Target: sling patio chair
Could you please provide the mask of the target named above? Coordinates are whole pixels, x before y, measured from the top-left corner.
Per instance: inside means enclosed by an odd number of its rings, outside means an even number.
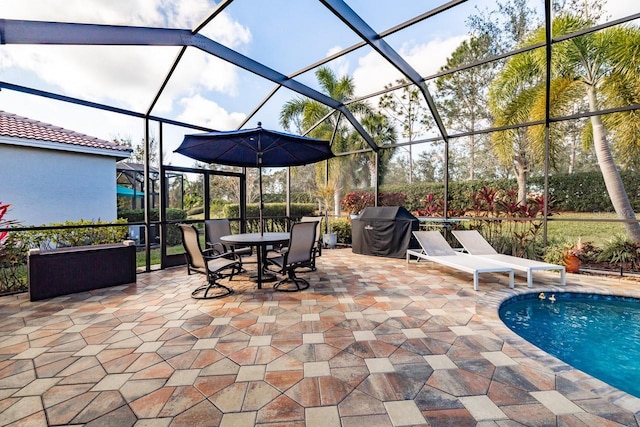
[[[321,229],[322,217],[314,216],[303,216],[299,222],[316,222],[316,238],[313,250],[313,259],[310,267],[312,271],[316,271],[316,258],[322,256],[322,244]]]
[[[538,270],[560,270],[561,279],[561,285],[565,287],[566,281],[566,272],[564,266],[498,253],[484,238],[477,230],[453,230],[452,233],[462,245],[468,254],[510,267],[517,270],[526,272],[528,286],[530,289],[533,285],[533,271]]]
[[[478,291],[478,277],[480,273],[484,273],[505,272],[509,273],[509,280],[510,288],[514,288],[514,270],[510,267],[456,251],[451,247],[439,231],[412,231],[421,247],[421,250],[408,249],[406,253],[406,262],[409,263],[411,256],[440,264],[444,266],[473,274],[473,278],[474,290]]]
[[[316,270],[316,258],[322,255],[322,250],[321,224],[323,217],[317,216],[305,216],[301,217],[300,222],[316,222],[316,240],[314,244],[313,251],[313,258],[309,268],[312,272]],[[287,251],[289,247],[281,247],[275,252],[282,253]]]
[[[220,298],[233,293],[233,290],[219,283],[218,280],[227,277],[231,280],[233,276],[241,271],[241,263],[239,255],[230,252],[209,256],[206,254],[214,251],[202,251],[199,240],[198,231],[193,225],[183,224],[178,224],[181,231],[187,264],[187,270],[189,275],[194,271],[200,273],[205,274],[207,278],[207,284],[197,288],[192,292],[191,297],[198,299],[207,299]]]
[[[204,222],[205,228],[205,240],[207,249],[212,249],[217,253],[224,253],[233,252],[242,257],[247,257],[252,255],[252,248],[249,246],[227,246],[220,241],[220,237],[232,234],[230,223],[228,219],[211,219]]]
[[[274,289],[280,291],[291,292],[303,290],[309,288],[309,282],[302,278],[296,276],[296,269],[305,267],[310,268],[314,261],[314,246],[316,242],[316,238],[317,222],[303,222],[295,223],[291,226],[289,243],[287,250],[277,257],[268,258],[268,263],[278,267],[278,273],[289,276],[279,281],[274,285]],[[295,287],[282,286],[291,281]]]

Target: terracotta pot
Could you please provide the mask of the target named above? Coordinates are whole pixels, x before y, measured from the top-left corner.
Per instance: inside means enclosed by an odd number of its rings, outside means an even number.
[[[573,255],[565,255],[564,258],[564,262],[566,270],[566,272],[573,273],[578,273],[580,268],[581,262],[579,258],[577,256]]]

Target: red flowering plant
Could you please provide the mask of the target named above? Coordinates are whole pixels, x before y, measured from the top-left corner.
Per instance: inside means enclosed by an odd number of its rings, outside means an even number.
[[[423,201],[425,204],[424,208],[417,209],[418,216],[425,217],[433,217],[442,216],[444,212],[444,199],[437,199],[434,194],[428,194],[426,198]]]
[[[478,192],[471,195],[472,205],[473,203],[473,209],[476,217],[488,216],[496,211],[498,191],[494,189],[483,186]]]
[[[374,192],[362,191],[355,191],[347,194],[345,196],[340,202],[343,209],[350,214],[358,214],[365,208],[371,206],[375,206]],[[380,206],[404,206],[406,195],[402,193],[392,192],[379,192],[378,197]]]
[[[480,230],[484,237],[500,252],[518,256],[537,257],[537,247],[544,214],[551,215],[550,206],[554,201],[546,199],[542,194],[534,193],[527,195],[525,203],[520,200],[516,189],[500,190],[484,187],[471,196],[474,213],[477,220],[472,223],[470,227]]]
[[[375,201],[374,196],[372,192],[362,191],[354,191],[345,195],[345,196],[340,203],[342,208],[350,214],[357,214],[361,211],[366,207],[375,205]]]
[[[0,200],[0,295],[6,293],[16,291],[26,290],[26,274],[22,273],[23,267],[26,263],[26,257],[22,245],[18,243],[17,233],[8,234],[8,227],[19,222],[18,221],[6,219],[6,215],[11,204],[3,204]]]
[[[4,218],[8,210],[11,205],[9,204],[4,204],[0,200],[0,255],[2,250],[2,244],[7,237],[8,232],[6,229],[10,225],[17,223],[17,221],[13,220],[9,220]]]

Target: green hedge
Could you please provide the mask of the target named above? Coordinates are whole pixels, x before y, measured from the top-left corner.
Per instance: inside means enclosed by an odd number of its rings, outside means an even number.
[[[571,174],[558,174],[549,176],[549,192],[553,201],[553,209],[557,211],[600,212],[612,212],[613,208],[600,171]],[[517,189],[516,179],[500,179],[494,180],[457,181],[449,183],[449,204],[451,209],[455,209],[467,207],[471,204],[470,195],[479,191],[483,186],[501,190]],[[434,194],[439,200],[444,196],[444,183],[417,183],[410,185],[396,185],[382,186],[379,191],[390,192],[401,192],[406,194],[405,207],[410,210],[414,211],[425,206],[424,200],[428,194]],[[640,212],[640,181],[633,172],[622,172],[621,176],[634,211]],[[528,188],[530,192],[542,192],[544,187],[544,177],[531,177],[528,182]]]
[[[550,194],[555,202],[555,210],[560,211],[595,212],[612,212],[613,208],[601,172],[587,172],[569,175],[565,174],[559,175],[553,175],[549,177],[549,184]],[[640,208],[640,180],[637,179],[637,174],[622,171],[621,176],[634,211],[638,212]],[[530,181],[543,188],[543,178],[535,178]]]
[[[476,193],[484,186],[503,190],[515,188],[516,184],[515,180],[500,179],[498,180],[488,180],[458,181],[449,183],[449,205],[450,209],[459,209],[467,207],[471,204],[470,195]],[[409,211],[414,211],[425,206],[425,199],[429,194],[433,194],[437,200],[444,197],[444,183],[417,183],[409,185],[386,185],[381,187],[379,191],[386,192],[397,192],[406,194],[405,206]]]
[[[317,203],[315,195],[309,192],[291,192],[290,197],[291,203]],[[263,195],[263,199],[265,203],[286,203],[286,195],[282,193],[273,194],[267,193]]]
[[[290,210],[291,217],[297,217],[306,216],[314,214],[317,210],[318,205],[314,203],[291,203]],[[264,203],[263,217],[282,217],[286,215],[286,203]],[[239,208],[239,204],[229,204],[224,207],[224,216],[230,218],[236,218],[240,217]],[[259,204],[256,203],[247,204],[247,217],[259,217]]]
[[[288,231],[288,221],[286,217],[286,203],[264,203],[263,217],[265,220],[267,231]],[[317,204],[311,203],[291,203],[290,210],[290,218],[297,218],[305,216],[315,215],[317,208]],[[247,204],[247,217],[252,219],[247,219],[247,232],[257,232],[259,229],[258,221],[259,215],[259,204]],[[224,207],[223,214],[225,218],[240,218],[239,204],[229,204]]]

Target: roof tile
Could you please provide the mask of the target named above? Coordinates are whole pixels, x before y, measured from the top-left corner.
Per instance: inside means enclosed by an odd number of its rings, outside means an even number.
[[[0,110],[0,136],[55,142],[65,144],[120,151],[131,151],[130,147],[125,146],[69,130],[63,128],[10,113]]]

